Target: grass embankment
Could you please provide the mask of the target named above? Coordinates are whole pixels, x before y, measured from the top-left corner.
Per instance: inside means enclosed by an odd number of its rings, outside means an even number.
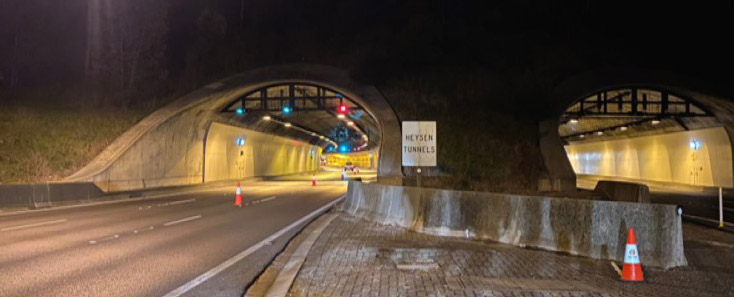
[[[102,110],[83,110],[71,108],[49,108],[25,106],[16,104],[6,105],[0,104],[0,183],[30,182],[59,180],[73,173],[91,160],[118,136],[148,113],[140,111],[122,111],[110,109]]]

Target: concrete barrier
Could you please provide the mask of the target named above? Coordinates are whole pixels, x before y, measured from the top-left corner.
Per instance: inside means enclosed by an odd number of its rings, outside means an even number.
[[[626,241],[626,232],[628,227],[634,228],[642,264],[666,268],[688,265],[683,250],[681,218],[677,214],[674,205],[646,204],[620,202],[584,200],[431,189],[350,182],[346,199],[340,209],[352,215],[384,224],[393,224],[421,232],[445,236],[458,236],[492,240],[515,245],[533,247],[599,259],[623,260]]]
[[[105,195],[94,183],[88,182],[64,183],[50,183],[17,184],[0,185],[0,207],[26,207],[32,209],[52,206],[55,204],[63,204],[78,201],[94,200]]]
[[[647,185],[639,183],[602,180],[597,183],[593,192],[593,198],[596,199],[611,201],[623,201],[627,202],[650,203],[649,189]]]

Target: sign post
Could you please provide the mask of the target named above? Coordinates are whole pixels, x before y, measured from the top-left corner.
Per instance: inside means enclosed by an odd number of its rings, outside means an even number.
[[[422,122],[414,121],[404,121],[402,124],[402,166],[411,167],[419,167],[416,169],[417,177],[417,186],[421,188],[421,175],[422,171],[420,167],[435,167],[437,163],[436,125],[436,121],[426,121]]]

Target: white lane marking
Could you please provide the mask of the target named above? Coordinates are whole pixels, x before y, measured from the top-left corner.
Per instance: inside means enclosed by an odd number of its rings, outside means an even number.
[[[276,196],[272,196],[258,200],[260,202],[266,202],[272,200],[276,198]]]
[[[181,223],[198,219],[202,217],[201,215],[195,215],[197,216],[193,216],[177,220],[168,222],[163,224],[163,226],[169,226]]]
[[[732,249],[734,249],[734,244],[727,243],[723,242],[719,242],[710,240],[691,240],[693,241],[702,243],[718,247],[722,247]]]
[[[168,203],[168,205],[174,205],[187,203],[191,202],[196,201],[195,197],[194,199],[192,199],[176,201]]]
[[[342,196],[322,207],[287,226],[265,239],[250,247],[222,263],[214,267],[203,274],[184,284],[163,296],[164,297],[179,297],[187,292],[238,262],[269,243],[274,241],[297,226],[307,221],[331,208],[345,197],[343,194]]]
[[[54,224],[62,223],[67,221],[67,219],[61,219],[59,220],[47,221],[29,224],[10,227],[8,227],[0,229],[0,231],[10,231],[28,228],[42,226]]]
[[[154,228],[154,226],[151,226],[145,229],[135,230],[134,229],[133,234],[137,234],[153,230]]]
[[[89,243],[90,244],[94,245],[95,244],[103,242],[120,238],[120,236],[119,234],[115,234],[115,235],[104,237],[97,240],[90,240]]]

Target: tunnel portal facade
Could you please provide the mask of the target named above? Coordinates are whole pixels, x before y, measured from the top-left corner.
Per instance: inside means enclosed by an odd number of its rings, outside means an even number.
[[[322,151],[338,149],[341,143],[349,143],[351,150],[373,150],[380,155],[377,166],[378,178],[386,181],[401,180],[400,127],[394,110],[376,88],[353,81],[345,71],[322,65],[283,65],[262,68],[214,82],[187,95],[154,112],[121,135],[91,162],[65,180],[70,181],[92,181],[105,191],[115,191],[195,184],[254,176],[276,175],[312,171],[318,169]],[[335,99],[353,112],[345,113],[344,118],[330,112],[326,105],[330,99]],[[331,132],[334,125],[347,127],[353,137],[347,142]],[[271,104],[274,109],[278,101],[277,109],[272,110],[256,104]],[[320,113],[309,112],[320,109]],[[285,105],[292,109],[284,110]]]

